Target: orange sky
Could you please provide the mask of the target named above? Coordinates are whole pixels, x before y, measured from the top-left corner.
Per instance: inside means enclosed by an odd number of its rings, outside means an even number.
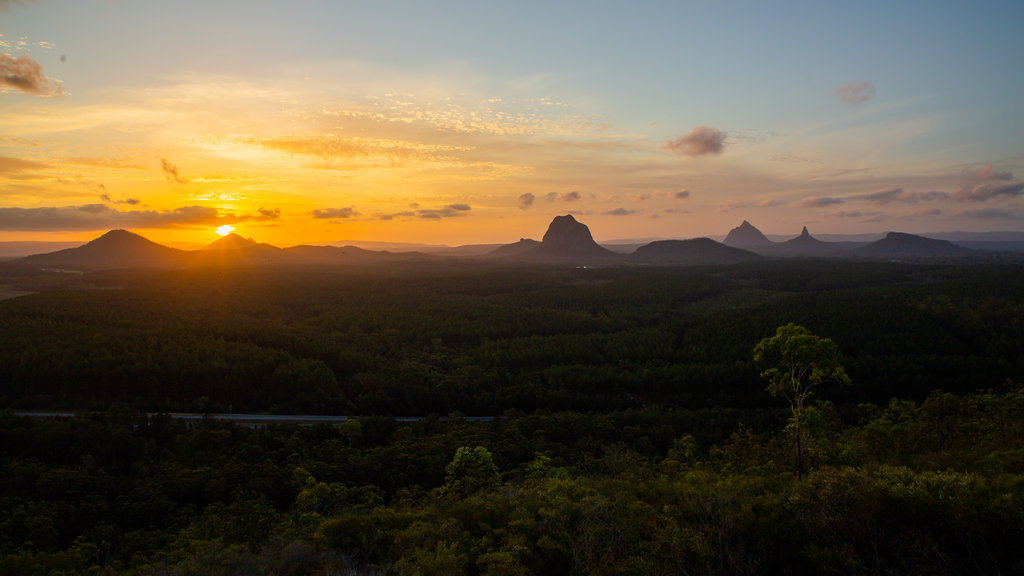
[[[343,3],[251,6],[241,13],[226,5],[68,2],[0,2],[0,240],[88,240],[111,228],[128,228],[159,242],[184,247],[212,242],[217,226],[231,224],[239,234],[281,246],[354,240],[456,244],[513,242],[522,237],[540,238],[553,215],[573,213],[601,240],[722,235],[746,218],[768,234],[833,233],[1024,230],[1022,82],[1005,74],[1015,64],[998,30],[1023,10],[1016,2],[935,14],[925,27],[918,12],[879,3],[885,18],[803,3],[741,13],[652,1],[638,6],[455,4],[444,10],[409,3],[402,11]]]

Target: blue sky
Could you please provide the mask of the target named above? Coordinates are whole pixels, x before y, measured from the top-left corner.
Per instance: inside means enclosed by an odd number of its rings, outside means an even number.
[[[1024,230],[1024,120],[1018,25],[1024,12],[1020,2],[752,3],[622,2],[167,2],[0,0],[0,50],[6,79],[0,89],[0,240],[82,238],[119,226],[174,244],[200,243],[223,223],[259,239],[283,244],[351,238],[449,243],[500,242],[541,236],[551,216],[573,212],[601,239],[719,235],[746,219],[768,233],[832,233]]]

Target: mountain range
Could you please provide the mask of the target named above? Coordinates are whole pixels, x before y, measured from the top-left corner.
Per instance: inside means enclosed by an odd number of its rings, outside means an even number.
[[[970,249],[948,241],[895,232],[873,242],[827,242],[814,238],[805,227],[797,237],[781,242],[772,241],[747,221],[730,231],[722,243],[709,238],[652,241],[627,252],[609,250],[595,241],[588,227],[569,214],[553,218],[541,241],[525,238],[513,244],[459,247],[443,255],[418,251],[400,252],[369,250],[355,246],[305,245],[280,248],[232,233],[199,250],[182,250],[160,245],[130,231],[112,230],[81,246],[21,258],[14,262],[35,267],[77,270],[138,268],[178,268],[198,266],[245,265],[365,265],[417,261],[434,261],[445,258],[583,266],[631,265],[651,265],[672,266],[732,264],[762,259],[800,258],[838,258],[884,260],[918,260],[989,258],[995,253]]]

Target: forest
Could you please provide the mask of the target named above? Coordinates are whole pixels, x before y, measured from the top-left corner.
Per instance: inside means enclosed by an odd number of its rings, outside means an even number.
[[[26,294],[0,304],[0,574],[1024,574],[1024,271],[1019,264],[925,264],[840,261],[767,261],[728,266],[579,268],[458,262],[336,268],[231,267],[97,272],[59,277],[10,268],[3,283]],[[833,344],[843,378],[824,378],[799,410],[770,388],[760,343],[791,323]],[[176,411],[349,415],[338,424],[247,426],[209,418],[188,424],[167,415]],[[73,411],[75,417],[33,418],[14,414],[34,410]]]

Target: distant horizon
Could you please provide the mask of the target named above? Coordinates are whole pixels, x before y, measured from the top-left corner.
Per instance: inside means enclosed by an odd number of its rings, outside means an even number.
[[[407,248],[412,252],[418,247],[430,249],[456,249],[462,247],[493,245],[498,246],[513,244],[519,239],[506,242],[486,242],[454,245],[419,242],[394,242],[353,239],[340,239],[328,242],[308,243],[289,243],[277,244],[263,241],[255,237],[246,237],[236,231],[224,236],[217,236],[209,242],[198,244],[178,244],[157,242],[159,244],[185,251],[201,250],[227,236],[237,236],[251,239],[258,243],[268,244],[281,248],[286,248],[303,245],[328,246],[339,247],[349,245],[372,250],[381,250]],[[96,234],[85,240],[67,241],[0,241],[0,259],[17,258],[81,246],[117,229],[111,229]],[[1024,232],[1011,231],[969,232],[956,230],[929,234],[914,234],[928,238],[965,242],[1024,242]],[[705,237],[721,243],[726,234],[685,237],[615,238],[604,240],[595,237],[595,242],[602,245],[617,246],[641,245],[664,240],[689,240]],[[899,230],[887,230],[883,232],[855,234],[833,234],[809,232],[814,238],[827,242],[870,242],[884,238],[890,232],[904,232]],[[800,236],[798,232],[794,234],[764,234],[771,242],[780,243]],[[124,230],[156,242],[138,230]],[[520,239],[527,238],[539,241],[542,236],[543,232],[535,236],[521,236]],[[39,247],[40,250],[32,251],[31,246]]]
[[[0,241],[77,241],[114,228],[130,229],[168,246],[203,245],[224,225],[269,244],[325,244],[344,238],[451,246],[504,243],[542,230],[555,214],[571,213],[585,220],[603,239],[716,237],[746,218],[769,235],[787,235],[806,226],[815,234],[873,234],[893,230],[917,233],[1024,231],[1024,79],[1017,70],[1016,24],[1024,18],[1024,4],[1006,0],[926,6],[876,2],[846,6],[805,2],[732,4],[535,2],[357,4],[349,2],[235,5],[184,0],[170,10],[162,3],[0,1]]]

